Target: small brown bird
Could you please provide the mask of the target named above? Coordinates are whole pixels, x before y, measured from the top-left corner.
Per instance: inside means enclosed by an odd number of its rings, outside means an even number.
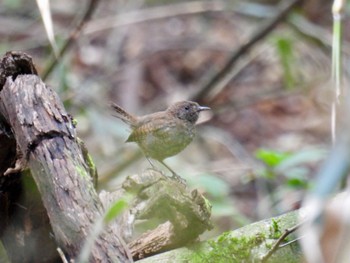
[[[198,103],[190,101],[181,101],[170,106],[167,110],[143,116],[135,116],[127,112],[119,106],[115,104],[111,104],[116,113],[114,116],[120,119],[131,127],[132,131],[126,142],[136,142],[142,150],[153,167],[153,165],[149,158],[155,159],[161,163],[172,172],[173,178],[180,179],[178,175],[168,166],[162,161],[166,158],[176,155],[188,146],[195,136],[195,124],[198,119],[200,111],[209,110],[211,109],[209,107],[201,106]]]

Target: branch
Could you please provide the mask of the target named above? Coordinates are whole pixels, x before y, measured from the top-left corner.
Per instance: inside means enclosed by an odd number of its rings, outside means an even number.
[[[231,57],[221,71],[212,77],[204,87],[196,94],[192,96],[191,100],[199,101],[203,98],[212,90],[218,87],[222,87],[226,85],[230,80],[230,73],[233,69],[236,63],[240,58],[251,50],[254,46],[256,44],[269,34],[276,26],[280,24],[291,11],[296,6],[302,2],[302,0],[283,1],[281,5],[281,12],[277,14],[274,18],[265,25],[257,29],[249,41],[234,52]]]
[[[96,9],[99,2],[99,0],[90,0],[88,7],[85,12],[81,20],[74,30],[71,32],[69,37],[63,45],[59,51],[57,56],[55,57],[50,61],[48,66],[47,66],[42,74],[42,79],[45,81],[50,74],[57,65],[59,61],[63,56],[68,49],[69,49],[81,32],[83,28],[87,22],[91,17],[93,13]]]
[[[289,229],[286,229],[285,231],[280,237],[269,251],[262,257],[261,261],[262,263],[267,262],[267,261],[273,254],[274,253],[279,249],[281,244],[285,239],[287,236],[299,229],[302,223],[300,223]]]
[[[151,263],[160,262],[164,263],[177,262],[261,262],[261,255],[265,255],[269,249],[276,241],[276,230],[282,232],[296,225],[298,221],[298,211],[294,211],[281,216],[264,220],[251,224],[230,232],[225,233],[213,240],[200,242],[184,247],[137,261],[141,263]],[[278,263],[282,262],[299,263],[302,256],[299,244],[295,242],[277,250],[269,259],[269,263]]]

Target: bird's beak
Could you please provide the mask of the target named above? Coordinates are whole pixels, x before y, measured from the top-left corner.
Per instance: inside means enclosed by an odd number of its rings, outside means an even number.
[[[199,111],[211,110],[211,108],[206,106],[199,106]]]

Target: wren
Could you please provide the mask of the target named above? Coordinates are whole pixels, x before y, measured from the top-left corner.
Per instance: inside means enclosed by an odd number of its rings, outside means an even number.
[[[163,165],[171,172],[173,178],[181,180],[179,176],[167,165],[162,161],[166,158],[176,155],[187,147],[192,141],[196,134],[195,125],[199,117],[200,111],[210,110],[210,107],[200,106],[198,103],[190,101],[182,101],[174,104],[164,111],[154,113],[142,116],[136,116],[129,113],[116,104],[111,105],[117,115],[113,115],[129,125],[132,131],[126,142],[136,142],[141,149],[152,166],[153,165],[149,158],[159,161]]]

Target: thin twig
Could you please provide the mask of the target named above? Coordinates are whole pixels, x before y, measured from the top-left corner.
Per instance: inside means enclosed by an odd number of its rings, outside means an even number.
[[[279,23],[285,19],[285,18],[296,5],[300,4],[303,0],[293,0],[289,1],[284,1],[279,9],[282,11],[273,18],[265,25],[261,27],[255,32],[250,40],[246,44],[242,45],[239,49],[235,51],[222,70],[218,74],[214,75],[202,89],[196,94],[192,96],[192,100],[196,101],[202,99],[206,95],[213,89],[219,86],[225,85],[229,82],[231,78],[227,78],[238,60],[249,51],[250,51],[252,47],[270,33]]]
[[[149,7],[138,10],[130,11],[126,13],[111,17],[102,18],[98,20],[89,23],[86,27],[83,32],[85,34],[92,34],[97,32],[114,28],[138,23],[142,23],[151,21],[183,15],[195,14],[207,12],[230,10],[234,10],[234,7],[231,7],[226,3],[222,1],[191,1],[189,2],[185,2],[170,4],[159,6],[153,7]]]
[[[272,255],[275,251],[281,247],[281,244],[287,236],[294,232],[301,227],[301,225],[305,222],[301,222],[299,223],[293,227],[285,230],[285,231],[279,238],[273,246],[261,259],[261,261],[262,263],[267,262],[267,261]]]
[[[81,20],[74,30],[71,32],[69,37],[63,45],[59,51],[57,57],[56,57],[51,60],[50,60],[49,64],[44,71],[42,75],[42,78],[44,82],[50,74],[51,74],[53,70],[57,65],[59,61],[66,52],[71,46],[81,32],[84,26],[91,17],[93,13],[96,9],[99,2],[99,0],[90,0],[89,4]]]
[[[69,263],[67,259],[66,258],[65,254],[64,253],[60,247],[59,248],[58,246],[57,251],[60,256],[63,263]]]

